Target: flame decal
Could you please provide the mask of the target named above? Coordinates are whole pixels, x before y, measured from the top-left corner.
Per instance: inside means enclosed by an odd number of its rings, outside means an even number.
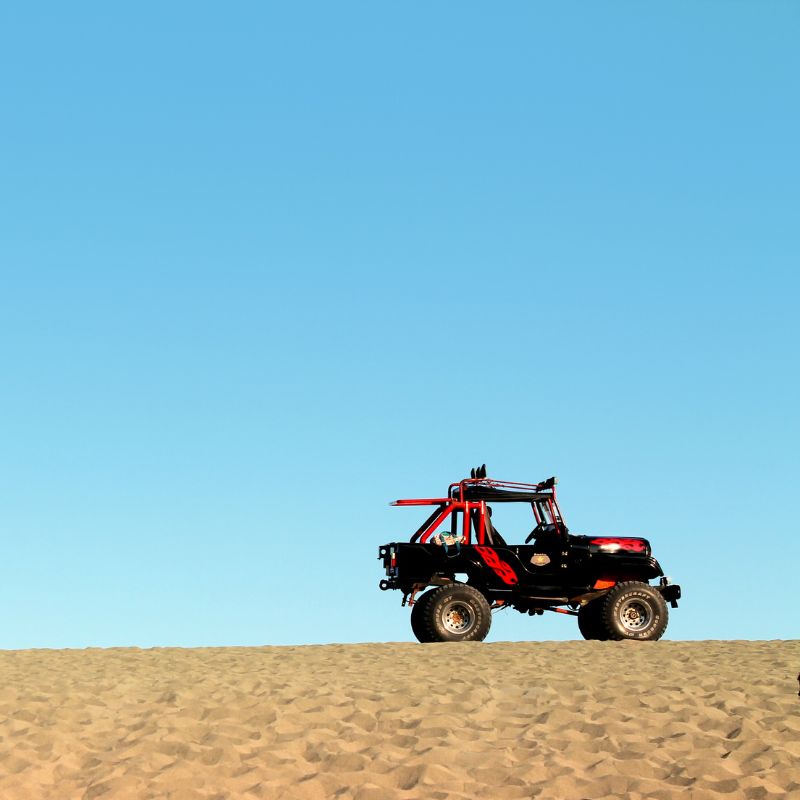
[[[630,552],[637,552],[642,553],[646,552],[646,547],[645,542],[639,539],[631,538],[608,537],[604,538],[598,538],[592,539],[590,543],[608,550],[624,550]]]
[[[501,579],[506,585],[515,585],[519,582],[517,576],[510,565],[500,559],[494,549],[484,546],[475,545],[474,548],[479,554],[484,561]]]

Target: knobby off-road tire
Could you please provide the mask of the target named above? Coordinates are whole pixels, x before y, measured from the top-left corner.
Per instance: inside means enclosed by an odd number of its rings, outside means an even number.
[[[660,639],[666,629],[668,621],[668,612],[666,603],[658,590],[645,583],[629,581],[617,584],[605,597],[602,602],[601,620],[609,639],[616,640],[630,639],[644,641],[654,641]]]
[[[435,642],[482,641],[488,633],[491,625],[491,611],[486,597],[478,590],[465,584],[451,584],[434,590],[421,613],[426,641]]]
[[[413,633],[419,642],[423,643],[427,643],[433,640],[428,638],[424,619],[424,615],[426,606],[437,589],[433,589],[427,591],[417,598],[411,610],[411,625]]]
[[[578,611],[578,623],[579,629],[584,639],[589,640],[599,640],[603,641],[608,640],[609,636],[603,623],[602,616],[604,597],[601,597],[580,607]]]

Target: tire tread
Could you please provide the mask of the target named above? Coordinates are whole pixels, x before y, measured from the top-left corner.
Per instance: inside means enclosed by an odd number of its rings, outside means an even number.
[[[656,641],[662,637],[668,624],[668,611],[666,603],[658,590],[647,583],[639,581],[624,581],[617,584],[602,600],[602,607],[600,617],[600,621],[608,639],[618,641],[626,639],[638,641]],[[619,597],[632,590],[645,591],[654,601],[660,615],[660,622],[653,630],[651,634],[645,637],[624,635],[621,625],[617,626],[614,614],[614,607]]]
[[[425,636],[429,642],[482,641],[487,635],[491,625],[491,611],[485,596],[478,590],[466,584],[458,583],[440,587],[433,591],[423,613],[422,618],[424,625]],[[458,594],[462,594],[464,600],[469,599],[478,614],[477,624],[464,636],[459,636],[443,630],[437,623],[437,611],[443,603]]]

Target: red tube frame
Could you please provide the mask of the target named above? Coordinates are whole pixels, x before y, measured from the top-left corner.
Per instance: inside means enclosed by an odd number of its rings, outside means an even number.
[[[470,484],[488,486],[501,489],[526,489],[536,492],[551,492],[547,501],[553,521],[559,528],[564,528],[564,522],[557,502],[555,484],[546,485],[546,482],[535,484],[481,478],[477,479],[466,479],[449,485],[447,498],[428,498],[400,499],[389,505],[398,506],[443,505],[443,510],[427,527],[419,536],[419,543],[426,543],[446,519],[453,513],[460,512],[464,513],[463,528],[463,544],[471,544],[471,512],[477,510],[479,514],[479,523],[477,532],[478,544],[482,546],[486,543],[486,522],[487,506],[486,501],[464,501],[464,487]],[[535,502],[530,503],[537,523],[543,523]]]

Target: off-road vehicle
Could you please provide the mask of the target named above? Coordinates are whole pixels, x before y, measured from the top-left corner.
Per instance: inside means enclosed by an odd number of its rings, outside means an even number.
[[[432,513],[406,542],[392,542],[378,548],[387,576],[379,582],[381,590],[397,589],[403,593],[402,606],[411,606],[411,627],[419,642],[482,641],[490,630],[492,610],[511,608],[533,616],[548,611],[577,616],[579,630],[586,640],[658,640],[668,625],[668,602],[674,609],[682,593],[679,585],[671,583],[652,554],[648,539],[631,537],[570,535],[556,500],[556,477],[534,484],[489,479],[484,465],[472,470],[471,477],[449,485],[446,497],[397,500],[392,506],[434,506]],[[534,525],[523,544],[508,544],[492,521],[492,504],[529,504]]]

